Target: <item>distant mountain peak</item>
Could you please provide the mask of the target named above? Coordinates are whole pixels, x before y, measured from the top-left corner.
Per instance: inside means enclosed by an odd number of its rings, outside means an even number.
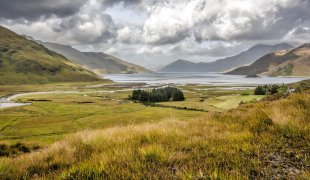
[[[179,59],[178,60],[173,62],[174,63],[194,63],[192,62],[187,60]]]
[[[207,63],[203,62],[197,63],[181,59],[178,60],[168,65],[160,70],[162,72],[225,72],[235,68],[238,67],[251,64],[256,60],[265,55],[279,50],[285,50],[293,48],[293,46],[289,44],[285,43],[281,43],[281,44],[272,45],[262,44],[258,44],[241,53],[237,55],[217,60],[213,62]]]
[[[248,66],[239,67],[227,73],[227,74],[244,75],[256,74],[266,76],[310,76],[310,44],[308,43],[295,48],[288,50],[277,51],[266,55],[260,58],[252,64]]]
[[[310,43],[306,43],[302,45],[297,48],[310,48]]]
[[[181,59],[179,59],[174,62],[189,62],[189,61]]]
[[[102,52],[82,52],[70,46],[54,43],[45,42],[39,41],[35,41],[41,44],[47,48],[60,54],[64,56],[74,62],[81,65],[82,66],[87,69],[94,72],[99,75],[101,75],[107,73],[147,73],[151,72],[151,71],[141,66],[131,63],[122,60],[113,56],[106,54]]]
[[[285,43],[273,44],[275,45],[263,44],[257,44],[253,46],[250,48],[249,49],[249,50],[253,50],[263,48],[277,47],[281,47],[289,49],[289,48],[293,48],[295,47],[290,44],[283,42]]]

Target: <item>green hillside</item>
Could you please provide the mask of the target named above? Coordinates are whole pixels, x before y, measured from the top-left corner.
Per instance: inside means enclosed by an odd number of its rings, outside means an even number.
[[[25,36],[27,39],[32,40],[42,45],[47,48],[64,56],[69,59],[73,62],[82,66],[86,69],[91,70],[99,75],[106,74],[119,74],[123,73],[127,74],[142,73],[151,73],[151,71],[141,66],[131,63],[122,60],[116,57],[106,54],[99,52],[81,52],[75,49],[70,46],[66,46],[64,45],[40,41],[36,40],[29,36]]]
[[[91,72],[84,69],[78,65],[74,64],[64,57],[32,41],[30,41],[19,35],[5,28],[0,26],[0,84],[29,84],[40,83],[63,82],[92,81],[99,80],[96,75]]]
[[[290,50],[280,51],[265,55],[252,64],[248,66],[244,66],[227,73],[229,74],[246,75],[250,75],[257,74],[265,76],[310,76],[310,44],[305,44],[297,48]]]

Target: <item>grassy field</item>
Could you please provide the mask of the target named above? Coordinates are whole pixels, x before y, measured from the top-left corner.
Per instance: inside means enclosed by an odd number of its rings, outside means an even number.
[[[141,104],[133,102],[123,99],[128,96],[129,92],[125,92],[109,93],[105,92],[97,93],[90,90],[84,90],[74,94],[52,94],[30,95],[24,96],[18,99],[19,101],[32,102],[33,105],[13,108],[0,109],[0,137],[1,141],[14,143],[17,142],[29,142],[42,144],[46,143],[50,143],[63,138],[64,135],[86,129],[95,129],[149,122],[153,122],[168,119],[186,120],[201,116],[202,112],[185,111],[163,108],[155,108],[147,107]]]
[[[106,84],[111,84],[112,82],[113,81],[103,79],[99,81],[89,82],[79,82],[61,83],[57,83],[43,84],[21,85],[1,85],[0,88],[0,97],[19,93],[32,92],[50,91],[61,90],[70,90],[85,89],[85,86],[99,85]]]
[[[173,108],[153,107],[148,107],[138,103],[133,103],[126,99],[131,92],[130,90],[126,90],[126,86],[113,85],[108,81],[104,82],[63,83],[59,83],[44,85],[0,86],[0,96],[24,92],[47,91],[54,92],[50,94],[28,95],[17,98],[17,101],[24,102],[31,102],[33,105],[12,108],[0,109],[0,143],[6,143],[10,144],[19,143],[38,144],[42,146],[63,139],[65,135],[87,129],[97,129],[129,125],[150,122],[157,122],[169,119],[182,120],[189,120],[202,117],[206,112],[202,112],[183,110],[178,110]],[[186,101],[161,103],[165,105],[203,109],[209,112],[221,112],[238,106],[240,101],[250,100],[257,97],[252,95],[242,96],[243,91],[229,90],[217,90],[200,89],[205,87],[190,86],[186,87],[180,87],[186,90]],[[191,90],[197,88],[200,90]]]
[[[241,102],[245,103],[260,100],[266,96],[253,95],[253,90],[235,90],[228,87],[223,87],[201,86],[180,86],[185,92],[186,100],[177,102],[167,102],[157,103],[166,106],[186,107],[188,108],[201,109],[212,112],[216,111],[217,112],[222,112],[234,108],[238,107]]]
[[[138,179],[142,178],[151,179],[277,179],[285,178],[290,179],[310,179],[310,128],[309,124],[310,110],[310,91],[299,94],[294,94],[284,99],[266,102],[250,103],[229,111],[220,113],[216,112],[204,113],[203,117],[196,119],[181,121],[166,115],[164,121],[98,130],[87,130],[67,137],[63,140],[55,143],[47,148],[33,153],[18,156],[14,158],[10,157],[0,159],[0,176],[9,179],[31,178],[82,179],[121,179],[125,177],[129,179]],[[54,109],[54,113],[62,112],[72,105],[66,106],[72,94],[65,98],[52,99],[56,96],[45,96],[44,98],[54,101],[61,101],[62,107]],[[43,104],[35,104],[32,108],[43,107],[36,112],[46,113]],[[140,109],[139,104],[131,104],[129,109]],[[117,108],[116,112],[123,113],[129,106],[124,109]],[[83,95],[79,101],[90,100]],[[128,117],[119,117],[123,121],[129,119]],[[159,113],[151,113],[148,117],[154,116]],[[88,108],[95,112],[95,106]],[[112,109],[115,104],[108,102]],[[175,116],[183,111],[177,111]],[[96,97],[91,101],[97,101]],[[83,110],[88,111],[84,106]]]

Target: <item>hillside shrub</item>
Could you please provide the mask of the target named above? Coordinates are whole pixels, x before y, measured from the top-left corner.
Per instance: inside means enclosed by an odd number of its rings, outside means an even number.
[[[272,95],[278,93],[283,93],[287,92],[288,87],[287,86],[283,84],[284,85],[271,84],[273,85],[261,85],[256,87],[254,91],[254,94],[257,95]]]

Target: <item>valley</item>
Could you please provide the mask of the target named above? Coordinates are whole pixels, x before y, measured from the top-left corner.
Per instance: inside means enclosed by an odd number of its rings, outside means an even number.
[[[79,84],[72,84],[60,84],[50,85],[47,92],[31,92],[34,87],[20,86],[4,86],[1,90],[1,94],[10,94],[15,91],[15,93],[29,91],[29,92],[15,96],[14,101],[21,103],[25,103],[25,106],[20,107],[0,108],[1,115],[0,116],[1,141],[11,143],[18,142],[27,143],[31,142],[41,144],[52,143],[68,134],[87,129],[107,128],[117,126],[125,126],[142,123],[158,122],[166,119],[185,120],[202,117],[205,113],[201,112],[161,107],[149,107],[139,103],[133,103],[127,99],[133,88],[131,84],[124,83],[122,87],[117,88],[118,84],[114,85],[110,83],[104,84],[88,84],[83,83]],[[241,101],[260,100],[263,96],[250,95],[252,90],[220,90],[214,91],[212,87],[202,87],[197,85],[185,86],[178,86],[185,92],[186,100],[181,102],[176,102],[158,103],[165,106],[171,106],[191,108],[200,108],[209,112],[222,112],[238,106]],[[150,89],[158,86],[144,87],[146,89]],[[6,92],[9,88],[10,92]]]
[[[204,177],[219,178],[256,176],[273,178],[285,176],[290,177],[307,177],[309,172],[307,156],[309,151],[307,143],[309,139],[309,91],[305,90],[301,93],[274,100],[260,100],[266,96],[253,95],[254,87],[213,86],[194,84],[176,86],[185,93],[186,101],[158,103],[159,107],[146,106],[140,103],[135,103],[127,99],[134,87],[153,89],[145,84],[127,83],[72,83],[50,84],[45,87],[50,93],[34,93],[16,97],[15,101],[32,104],[20,107],[0,108],[0,143],[4,148],[0,152],[10,154],[6,157],[0,157],[0,176],[13,179],[21,177],[28,178],[39,176],[47,178],[56,177],[113,178],[125,177],[136,178],[141,175],[149,178],[160,177],[164,178],[181,177]],[[1,87],[1,94],[7,94],[37,91],[36,86],[9,86]],[[132,169],[137,170],[139,175],[132,173]],[[195,111],[196,108],[203,108],[204,111]],[[177,171],[169,171],[173,167]],[[182,109],[173,107],[187,107]],[[105,160],[103,165],[100,159]],[[205,172],[200,172],[203,167]],[[308,80],[303,82],[309,84]],[[294,87],[300,84],[296,83]]]

